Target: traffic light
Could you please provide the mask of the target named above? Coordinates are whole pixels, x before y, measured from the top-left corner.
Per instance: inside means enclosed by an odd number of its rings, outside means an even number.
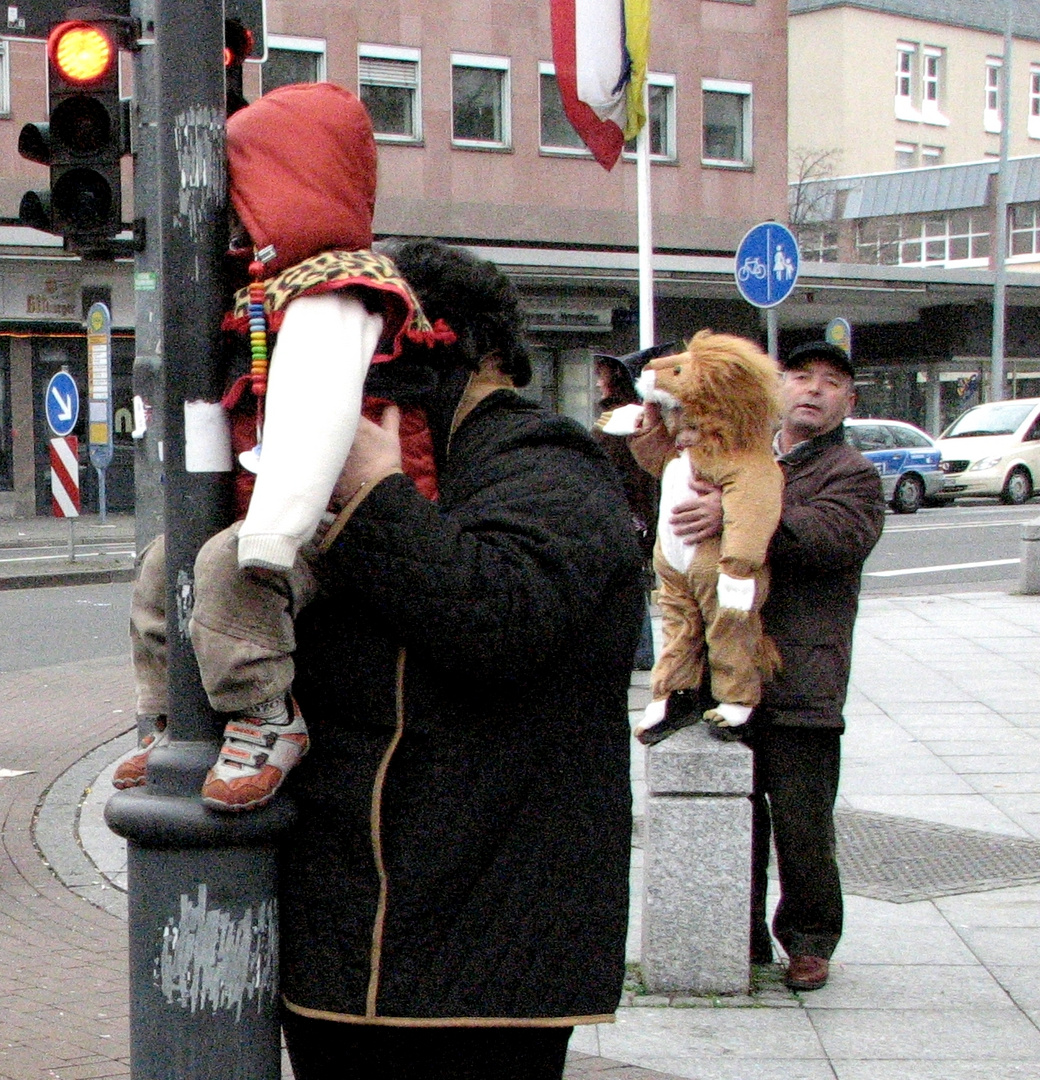
[[[226,82],[226,96],[227,116],[229,117],[248,104],[243,94],[243,66],[246,59],[253,51],[255,38],[252,31],[246,28],[239,18],[225,18],[225,35],[224,62]]]
[[[120,19],[102,18],[93,20],[69,20],[54,26],[47,43],[48,64],[49,122],[42,124],[26,124],[20,132],[18,150],[22,157],[51,167],[49,192],[28,192],[23,198],[18,213],[23,223],[63,236],[72,249],[88,250],[102,246],[122,230],[120,160],[129,150],[129,103],[119,99],[118,51],[124,35]]]

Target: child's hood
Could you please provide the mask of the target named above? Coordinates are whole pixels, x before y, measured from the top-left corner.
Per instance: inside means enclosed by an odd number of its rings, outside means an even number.
[[[233,115],[227,123],[230,198],[257,251],[272,246],[275,255],[267,264],[268,273],[275,273],[328,249],[355,250],[371,246],[376,183],[376,150],[370,119],[361,101],[352,93],[331,83],[294,84],[276,89]]]

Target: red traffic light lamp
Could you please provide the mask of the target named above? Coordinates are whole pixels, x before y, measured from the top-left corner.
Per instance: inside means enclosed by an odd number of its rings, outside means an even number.
[[[118,49],[133,45],[127,21],[110,15],[91,19],[69,19],[53,27],[47,44],[50,117],[46,124],[25,124],[19,136],[18,151],[25,158],[50,166],[50,189],[46,192],[28,192],[23,198],[18,214],[24,223],[64,237],[69,248],[86,252],[100,250],[122,230],[120,162],[129,149],[129,104],[119,97]]]

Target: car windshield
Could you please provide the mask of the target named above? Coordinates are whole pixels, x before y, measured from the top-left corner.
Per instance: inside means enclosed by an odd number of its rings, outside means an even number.
[[[959,438],[976,436],[1005,435],[1013,434],[1033,409],[1035,403],[1007,402],[996,402],[975,407],[958,418],[944,433],[942,438]]]

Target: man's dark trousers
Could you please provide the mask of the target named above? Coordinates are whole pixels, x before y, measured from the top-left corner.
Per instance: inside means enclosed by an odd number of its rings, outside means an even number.
[[[762,962],[771,952],[766,917],[767,874],[771,832],[776,846],[781,898],[773,920],[773,932],[789,956],[806,955],[830,958],[842,933],[843,905],[835,849],[833,814],[840,774],[840,733],[839,729],[777,725],[757,716],[749,740],[754,753],[751,934],[752,958]]]

